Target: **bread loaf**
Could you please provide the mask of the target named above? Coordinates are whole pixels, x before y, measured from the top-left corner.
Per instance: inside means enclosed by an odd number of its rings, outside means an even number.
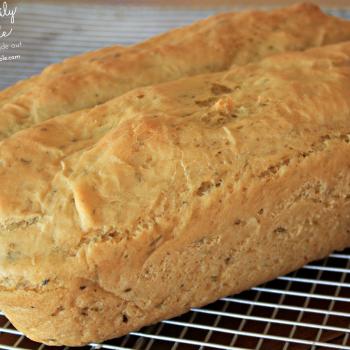
[[[343,41],[350,40],[350,22],[323,14],[316,6],[309,4],[303,4],[269,12],[254,12],[220,14],[180,29],[174,30],[124,50],[109,48],[107,54],[104,50],[95,53],[93,57],[79,58],[62,65],[49,66],[42,74],[31,80],[22,82],[0,95],[0,139],[7,137],[17,131],[58,115],[79,110],[97,105],[122,94],[134,88],[177,79],[182,77],[225,70],[233,64],[243,64],[259,60],[264,57],[278,52],[304,49]]]
[[[0,306],[15,326],[32,339],[52,345],[81,345],[122,335],[146,325],[208,303],[228,294],[236,293],[298,268],[307,262],[327,256],[331,251],[350,246],[350,42],[296,53],[284,53],[241,67],[236,66],[226,72],[202,75],[135,90],[94,108],[51,119],[7,138],[0,145]]]

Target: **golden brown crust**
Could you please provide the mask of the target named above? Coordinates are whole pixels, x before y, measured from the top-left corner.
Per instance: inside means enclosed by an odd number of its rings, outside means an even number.
[[[13,102],[17,98],[21,95],[27,93],[36,87],[41,81],[46,80],[50,77],[55,76],[55,79],[62,78],[63,75],[69,71],[73,71],[90,61],[96,59],[100,59],[110,55],[116,55],[122,52],[124,47],[115,44],[114,46],[88,52],[65,59],[61,62],[54,64],[52,64],[45,68],[40,75],[33,76],[27,79],[19,81],[15,84],[1,91],[0,92],[0,106]]]
[[[302,50],[311,47],[334,43],[350,39],[350,22],[323,14],[316,6],[309,4],[300,4],[285,9],[268,12],[254,12],[219,14],[186,27],[171,31],[124,50],[122,54],[113,48],[109,48],[110,52],[96,52],[96,57],[86,60],[74,59],[66,62],[63,66],[57,65],[46,68],[40,76],[34,79],[35,85],[23,82],[5,92],[5,98],[0,96],[0,139],[7,137],[17,131],[35,124],[51,117],[94,106],[124,93],[134,88],[172,80],[192,75],[225,70],[233,64],[243,64],[259,60],[273,53],[294,50]],[[58,70],[60,74],[53,74]]]
[[[221,73],[203,75],[135,90],[95,108],[54,118],[9,137],[0,144],[0,306],[16,326],[30,337],[48,344],[80,345],[121,335],[163,318],[170,317],[228,294],[237,292],[292,270],[350,244],[350,157],[350,42],[297,53],[285,53]]]

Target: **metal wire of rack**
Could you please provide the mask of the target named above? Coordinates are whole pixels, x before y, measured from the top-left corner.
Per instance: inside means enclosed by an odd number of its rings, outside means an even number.
[[[131,333],[124,337],[107,341],[102,344],[91,344],[82,350],[94,350],[101,349],[112,350],[127,349],[150,350],[201,350],[224,349],[287,350],[322,350],[333,349],[350,350],[350,248],[341,253],[334,253],[324,260],[312,263],[294,272],[235,296],[229,296],[203,308],[195,308],[186,314]],[[183,25],[228,8],[185,9],[168,6],[164,8],[153,6],[137,6],[130,12],[130,7],[123,5],[77,5],[45,4],[32,2],[20,4],[17,13],[15,30],[11,39],[21,41],[23,45],[17,50],[21,56],[20,61],[0,62],[0,88],[4,88],[18,80],[39,72],[44,66],[75,54],[116,43],[128,45],[177,26]],[[29,349],[48,350],[48,346],[31,341],[13,327],[0,311],[0,349],[13,350]],[[350,12],[330,9],[331,13],[350,18]],[[58,350],[69,350],[66,346]]]

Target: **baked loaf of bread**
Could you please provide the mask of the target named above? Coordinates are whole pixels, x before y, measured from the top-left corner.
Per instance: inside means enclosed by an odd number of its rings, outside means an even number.
[[[350,42],[301,52],[280,54],[245,66],[237,66],[226,72],[202,75],[135,90],[92,109],[54,118],[5,139],[0,146],[0,307],[18,329],[34,340],[53,345],[81,345],[114,337],[205,304],[225,295],[236,293],[298,268],[308,262],[350,245]]]
[[[180,29],[174,30],[122,51],[119,47],[106,49],[89,56],[68,61],[62,65],[56,64],[45,69],[42,74],[28,81],[24,81],[0,94],[0,139],[7,137],[17,131],[58,115],[94,106],[124,93],[134,88],[177,79],[182,77],[228,69],[233,64],[243,64],[254,61],[277,52],[297,50],[350,40],[350,22],[323,14],[316,6],[308,3],[270,12],[253,12],[221,14]]]

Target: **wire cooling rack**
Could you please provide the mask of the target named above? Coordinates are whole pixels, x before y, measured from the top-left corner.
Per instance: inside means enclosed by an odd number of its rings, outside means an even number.
[[[186,314],[171,320],[167,320],[120,338],[100,344],[91,344],[83,349],[93,350],[97,349],[182,350],[240,349],[271,350],[320,350],[335,349],[350,350],[350,249],[343,252],[333,254],[327,259],[310,264],[297,271],[235,296],[227,297],[200,309],[193,309]],[[114,44],[129,45],[153,35],[227,9],[222,7],[200,9],[196,8],[143,6],[139,5],[132,7],[121,4],[102,6],[95,5],[47,4],[32,3],[18,3],[13,33],[7,41],[20,42],[22,46],[6,53],[21,56],[18,60],[0,62],[0,88],[4,88],[18,80],[33,75],[49,64],[78,53]],[[14,350],[21,349],[35,349],[42,350],[50,347],[33,342],[15,329],[0,311],[0,349]],[[327,12],[350,18],[350,12],[332,9]],[[62,346],[59,350],[69,350]]]

